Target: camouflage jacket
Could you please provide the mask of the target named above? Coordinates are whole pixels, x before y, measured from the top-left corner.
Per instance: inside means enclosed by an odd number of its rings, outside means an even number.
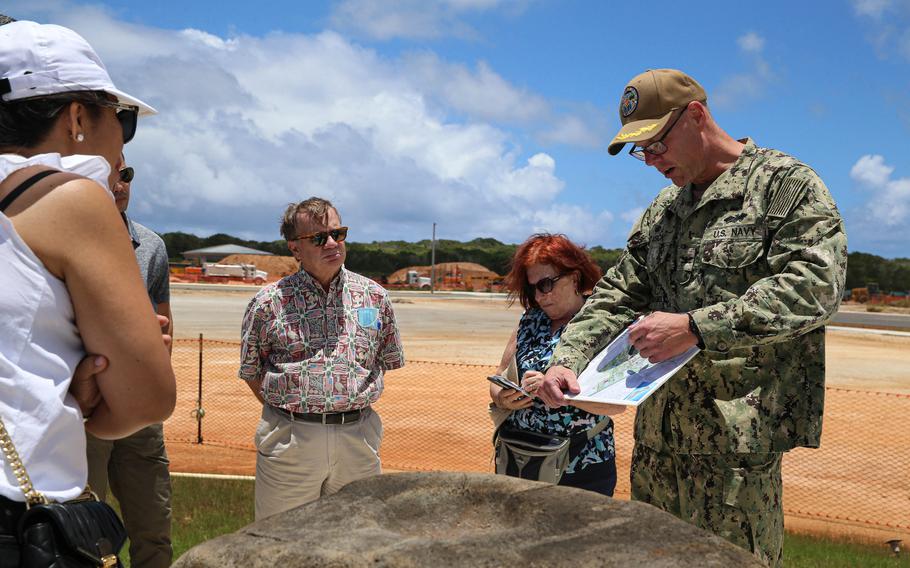
[[[797,446],[819,446],[824,402],[824,325],[837,310],[845,283],[847,248],[843,221],[826,186],[810,167],[779,151],[757,147],[749,139],[739,159],[710,185],[697,203],[693,203],[692,187],[665,187],[634,226],[623,254],[596,287],[593,295],[564,331],[550,363],[580,372],[594,355],[640,314],[655,311],[692,314],[706,348],[639,407],[635,425],[636,441],[656,449],[666,447],[677,453],[719,453],[784,451]]]

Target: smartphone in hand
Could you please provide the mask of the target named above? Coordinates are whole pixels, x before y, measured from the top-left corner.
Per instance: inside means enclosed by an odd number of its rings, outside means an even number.
[[[492,375],[487,377],[487,380],[503,388],[508,389],[517,390],[525,396],[532,396],[527,392],[519,385],[502,376],[498,375]]]

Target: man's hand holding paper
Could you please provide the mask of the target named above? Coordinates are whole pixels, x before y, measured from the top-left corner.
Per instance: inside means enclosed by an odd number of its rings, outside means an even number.
[[[685,352],[698,343],[698,338],[690,331],[688,314],[682,313],[654,312],[639,319],[628,328],[630,343],[637,349],[641,356],[653,363],[664,361]]]

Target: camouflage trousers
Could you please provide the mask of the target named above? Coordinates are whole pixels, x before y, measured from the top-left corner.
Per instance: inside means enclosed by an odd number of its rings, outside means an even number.
[[[633,453],[631,469],[631,494],[633,499],[653,505],[750,551],[766,564],[776,567],[782,564],[783,527],[781,467],[782,453],[748,454],[676,454],[655,450],[636,443]]]

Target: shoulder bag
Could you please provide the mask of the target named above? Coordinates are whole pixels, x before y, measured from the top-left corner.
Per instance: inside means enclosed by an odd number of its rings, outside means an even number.
[[[26,470],[3,423],[0,418],[0,447],[16,478],[20,488],[25,496],[27,508],[19,520],[17,534],[19,544],[21,568],[123,568],[117,555],[127,539],[124,526],[114,510],[88,489],[76,500],[60,503],[51,502],[33,486]]]
[[[515,428],[505,423],[499,426],[494,434],[493,443],[495,451],[495,473],[550,483],[558,484],[572,460],[578,456],[588,441],[601,432],[611,421],[610,416],[604,416],[594,427],[570,437],[551,435]]]

